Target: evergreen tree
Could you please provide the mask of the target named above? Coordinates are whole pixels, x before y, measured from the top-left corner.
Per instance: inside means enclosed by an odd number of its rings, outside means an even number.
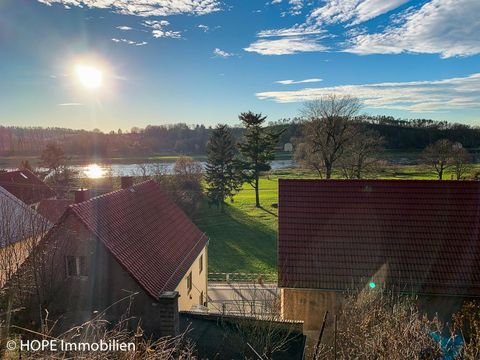
[[[245,127],[244,140],[239,144],[239,148],[241,155],[240,167],[241,167],[244,180],[248,182],[255,190],[256,202],[256,207],[260,207],[259,188],[259,178],[261,173],[271,169],[269,162],[274,159],[274,149],[282,132],[277,133],[269,132],[262,126],[266,120],[266,116],[262,116],[262,114],[255,114],[250,111],[249,112],[240,114],[239,118]]]
[[[206,166],[206,173],[205,178],[208,185],[207,194],[210,202],[221,208],[222,212],[224,211],[224,202],[226,198],[232,199],[234,195],[241,187],[241,180],[236,165],[235,158],[237,151],[234,138],[227,125],[218,125],[213,131],[207,146],[207,150],[208,158]]]

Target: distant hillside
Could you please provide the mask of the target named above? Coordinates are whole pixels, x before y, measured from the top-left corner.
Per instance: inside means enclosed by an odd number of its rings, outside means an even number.
[[[38,156],[47,143],[53,141],[59,143],[69,156],[90,157],[94,156],[102,158],[115,157],[149,156],[153,154],[178,154],[201,155],[205,154],[207,144],[212,128],[201,125],[190,126],[181,123],[172,125],[150,125],[143,129],[133,127],[130,132],[117,132],[103,133],[98,130],[94,131],[76,130],[60,128],[22,127],[8,127],[0,126],[0,156]],[[356,119],[368,128],[378,131],[385,139],[385,148],[400,151],[420,150],[439,139],[444,138],[460,142],[468,149],[480,149],[480,128],[466,125],[426,119],[397,119],[385,116],[363,116]],[[279,142],[279,148],[301,136],[302,119],[294,118],[270,122],[269,126],[275,130],[284,130]],[[235,126],[232,130],[236,138],[240,139],[244,130]]]

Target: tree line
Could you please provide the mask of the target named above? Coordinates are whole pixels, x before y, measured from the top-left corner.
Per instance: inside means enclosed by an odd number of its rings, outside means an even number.
[[[206,154],[208,140],[215,128],[199,124],[191,126],[183,123],[169,125],[150,125],[144,128],[133,127],[128,131],[120,129],[105,134],[96,128],[92,131],[57,128],[25,127],[10,127],[0,126],[0,156],[18,156],[37,155],[51,141],[57,142],[69,156],[101,157],[146,156],[152,153],[202,155]],[[378,132],[383,139],[383,146],[387,149],[406,150],[421,149],[441,139],[462,143],[464,147],[469,149],[480,148],[480,128],[462,124],[424,119],[399,119],[388,116],[375,116],[355,114],[354,120],[363,124],[365,128]],[[282,119],[264,125],[274,132],[283,131],[278,140],[277,146],[279,149],[301,136],[303,118],[301,113],[299,117]],[[238,125],[229,128],[237,142],[243,137],[244,126]]]

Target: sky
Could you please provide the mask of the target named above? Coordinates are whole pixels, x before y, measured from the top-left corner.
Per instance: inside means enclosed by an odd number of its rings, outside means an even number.
[[[298,116],[304,102],[332,94],[355,96],[363,102],[362,113],[407,118],[429,118],[480,126],[480,0],[474,0],[185,0],[0,0],[0,125],[43,126],[109,130],[177,123],[214,125],[219,123],[238,124],[238,114],[249,110],[266,115],[270,121]]]

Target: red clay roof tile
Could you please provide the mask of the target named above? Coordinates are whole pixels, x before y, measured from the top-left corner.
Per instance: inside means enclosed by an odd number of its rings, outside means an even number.
[[[160,188],[154,181],[146,181],[129,188],[102,195],[78,204],[71,205],[69,211],[73,212],[85,225],[106,247],[117,260],[130,274],[152,297],[157,298],[165,291],[173,291],[179,283],[207,243],[208,239],[191,221],[187,216]]]
[[[54,191],[34,174],[28,170],[16,170],[18,171],[0,172],[0,186],[1,186],[16,197],[28,205],[37,203],[43,199],[53,198],[55,195]]]
[[[452,181],[341,180],[279,180],[279,236],[278,247],[279,287],[345,290],[373,281],[382,282],[401,291],[451,295],[480,296],[480,182]]]

